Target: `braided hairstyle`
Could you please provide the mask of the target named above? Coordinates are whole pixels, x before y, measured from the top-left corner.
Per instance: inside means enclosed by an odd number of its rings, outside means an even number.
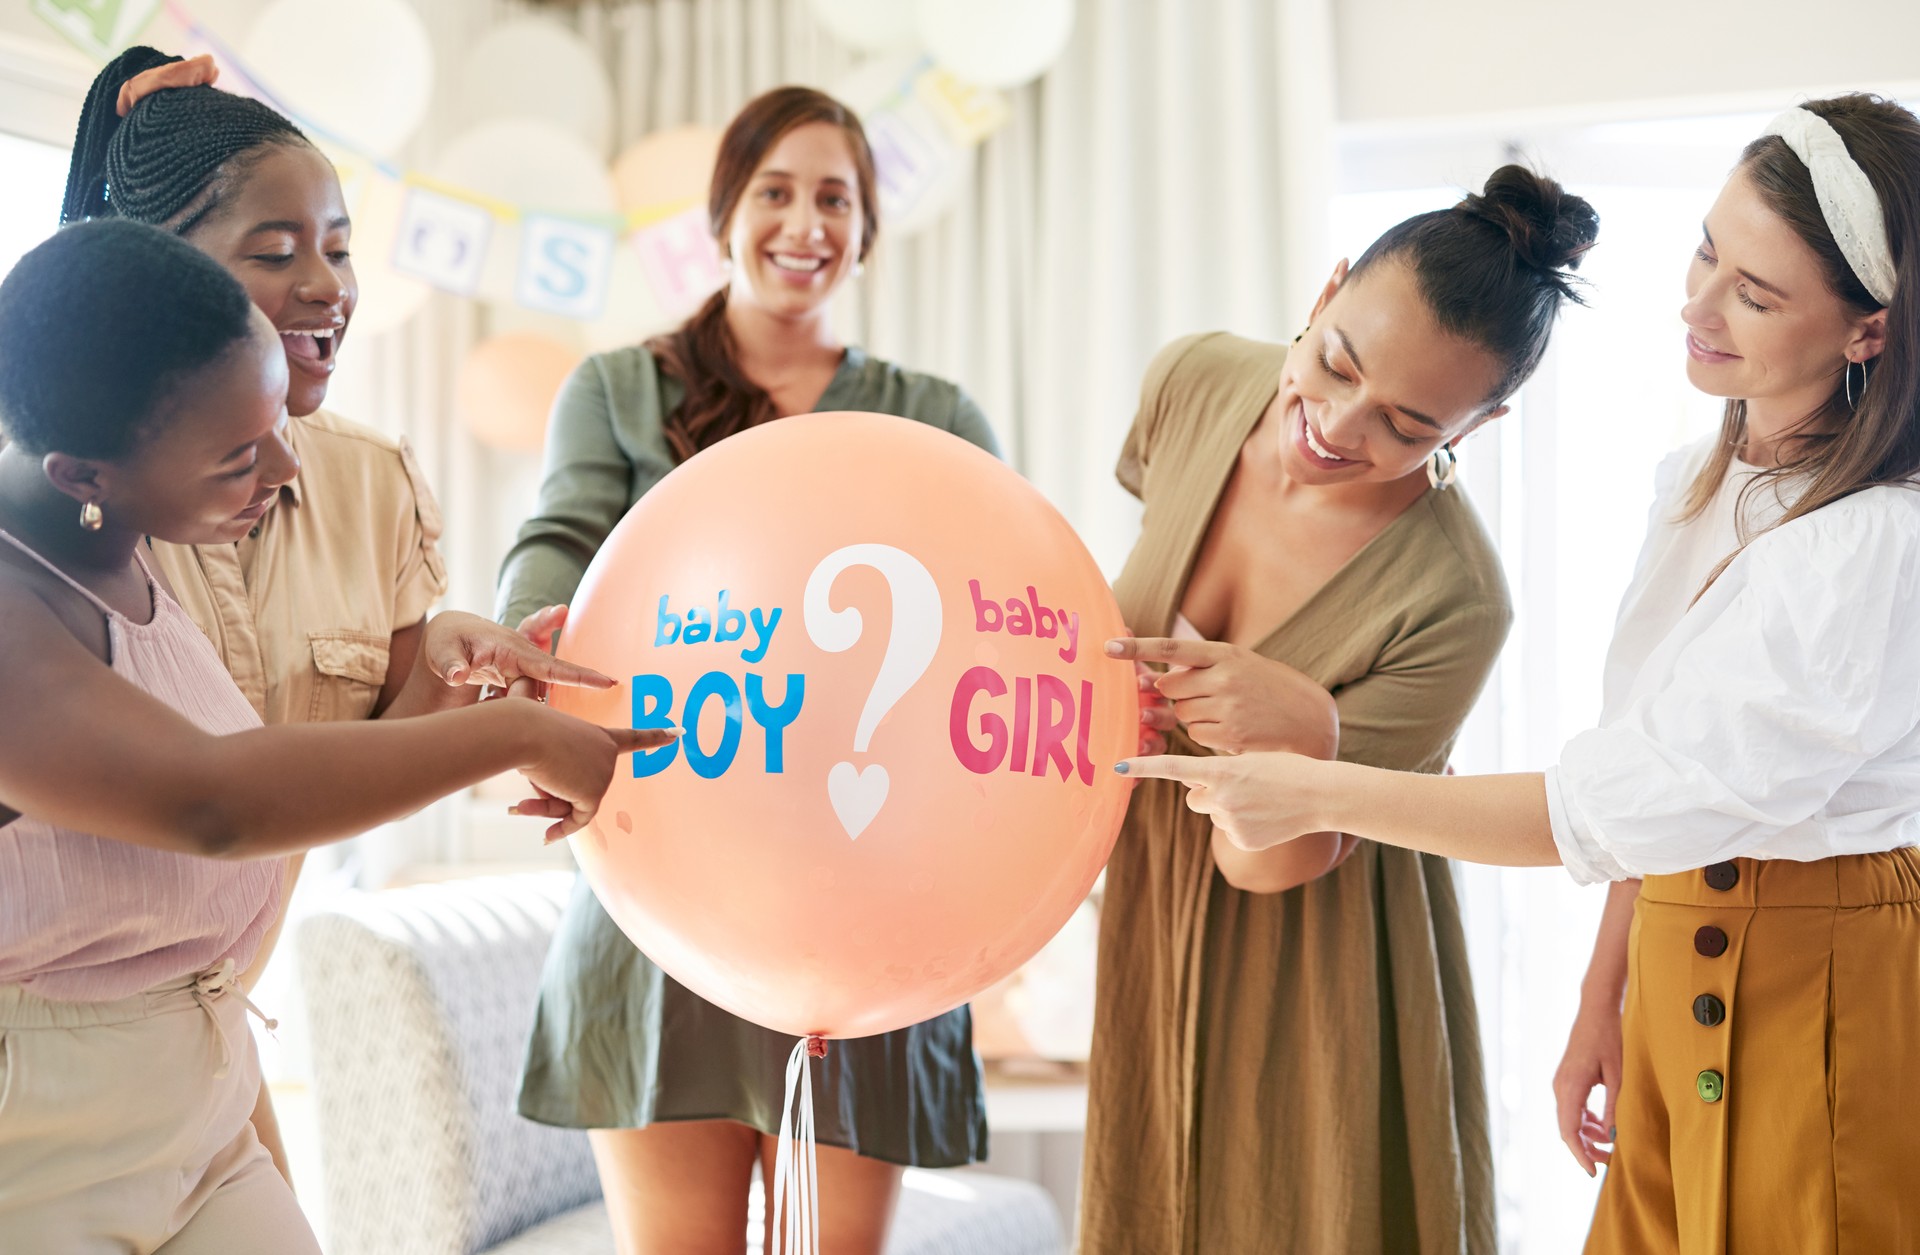
[[[0,284],[0,429],[25,452],[36,455],[57,451],[84,458],[119,460],[129,455],[157,417],[157,411],[184,377],[218,360],[252,334],[253,306],[240,284],[218,263],[181,239],[144,224],[109,219],[66,227],[25,255]],[[99,369],[100,345],[114,345],[112,369]],[[165,293],[164,307],[156,312],[153,294]]]
[[[166,88],[143,97],[123,120],[116,111],[121,86],[144,71],[182,60],[146,46],[128,49],[102,69],[91,86],[79,120],[61,216],[62,224],[114,215],[165,227],[182,236],[219,208],[248,164],[273,146],[310,145],[305,135],[286,118],[260,102],[209,87]]]
[[[1502,375],[1487,404],[1498,405],[1535,371],[1546,350],[1555,318],[1564,300],[1582,304],[1577,278],[1571,274],[1597,239],[1600,218],[1588,201],[1565,190],[1558,182],[1511,163],[1492,172],[1481,193],[1470,194],[1451,208],[1418,215],[1396,225],[1372,243],[1350,270],[1349,283],[1379,261],[1393,258],[1407,263],[1440,328],[1487,350],[1502,364]]]

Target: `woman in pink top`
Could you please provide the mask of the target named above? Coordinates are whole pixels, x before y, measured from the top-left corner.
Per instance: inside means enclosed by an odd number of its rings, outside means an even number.
[[[21,260],[0,292],[0,648],[0,1048],[0,1251],[316,1251],[310,1231],[248,1123],[260,1080],[238,980],[278,909],[280,855],[359,832],[510,767],[524,771],[540,795],[522,809],[554,820],[550,835],[570,833],[589,819],[620,754],[661,739],[626,729],[599,729],[518,697],[396,722],[263,727],[209,645],[138,556],[143,535],[183,543],[231,542],[244,535],[297,466],[283,441],[288,370],[275,328],[217,262],[153,227],[115,220],[67,228]],[[504,632],[468,664],[494,678],[609,683],[553,663]]]

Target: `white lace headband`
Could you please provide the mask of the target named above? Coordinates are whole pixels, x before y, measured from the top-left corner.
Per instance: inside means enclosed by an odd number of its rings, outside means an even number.
[[[1764,133],[1780,137],[1809,170],[1822,215],[1840,250],[1864,288],[1883,306],[1891,304],[1895,283],[1895,267],[1887,233],[1882,205],[1865,173],[1849,153],[1840,135],[1825,119],[1807,109],[1795,107],[1777,116]]]

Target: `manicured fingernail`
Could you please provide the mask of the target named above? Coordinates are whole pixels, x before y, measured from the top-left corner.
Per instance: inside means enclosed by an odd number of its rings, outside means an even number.
[[[1126,761],[1119,761],[1114,766],[1114,771],[1118,774],[1124,775],[1128,774],[1129,766]]]
[[[1105,652],[1111,656],[1119,656],[1123,654],[1125,647],[1123,641],[1119,640],[1110,640],[1106,643]]]

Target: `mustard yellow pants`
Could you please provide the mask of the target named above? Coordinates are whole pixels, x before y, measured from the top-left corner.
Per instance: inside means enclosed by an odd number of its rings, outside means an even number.
[[[1920,1251],[1920,852],[1904,850],[1802,863],[1738,859],[1699,871],[1645,878],[1632,930],[1623,1073],[1616,1109],[1617,1140],[1586,1249],[1589,1255],[1890,1255]]]

